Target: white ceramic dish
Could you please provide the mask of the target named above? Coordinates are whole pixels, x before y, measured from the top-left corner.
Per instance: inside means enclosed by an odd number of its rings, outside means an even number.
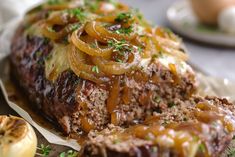
[[[188,1],[186,0],[181,0],[183,1],[178,1],[173,4],[168,10],[167,13],[167,17],[171,25],[174,30],[182,35],[198,41],[215,45],[233,47],[235,47],[235,35],[233,34],[228,34],[219,30],[218,28],[214,28],[206,26],[200,24],[193,12]]]

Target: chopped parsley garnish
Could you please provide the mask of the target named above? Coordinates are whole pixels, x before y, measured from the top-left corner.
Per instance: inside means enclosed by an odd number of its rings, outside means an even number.
[[[47,4],[51,5],[55,5],[61,3],[61,0],[48,0],[47,3]]]
[[[199,137],[197,136],[193,136],[193,140],[196,142],[199,141]]]
[[[158,58],[158,55],[157,54],[153,54],[152,57],[152,59],[154,59]]]
[[[158,149],[158,147],[157,146],[153,146],[151,149],[153,153],[157,153]]]
[[[55,32],[55,30],[51,27],[47,27],[47,30],[50,32]]]
[[[174,102],[170,102],[169,104],[168,102],[168,107],[170,108],[176,105]]]
[[[128,12],[129,13],[119,13],[116,18],[115,21],[118,22],[126,23],[130,20],[132,19],[133,15],[132,14]]]
[[[39,148],[38,146],[37,148],[40,152],[36,154],[43,157],[44,157],[48,156],[50,153],[52,149],[51,149],[49,145],[45,146],[44,144],[41,144]]]
[[[152,55],[152,59],[156,59],[162,57],[163,57],[163,55],[161,51],[159,53],[155,54]]]
[[[206,152],[206,148],[204,144],[202,143],[201,143],[198,148],[199,148],[199,151],[202,152]]]
[[[52,53],[49,53],[45,58],[45,60],[50,60],[52,57]]]
[[[77,157],[78,156],[78,152],[71,150],[66,151],[68,152],[64,152],[60,153],[59,157]]]
[[[117,58],[116,61],[116,62],[123,63],[123,61],[122,60]]]
[[[228,156],[226,157],[234,157],[235,155],[235,148],[229,148],[228,151]]]
[[[138,48],[138,52],[141,53],[143,52],[143,48],[139,46]]]
[[[92,48],[97,48],[97,45],[95,43],[91,43],[90,46]]]
[[[112,142],[115,144],[117,144],[121,142],[121,140],[120,139],[116,139]]]
[[[133,26],[131,26],[127,28],[121,28],[117,30],[114,31],[118,34],[127,34],[128,35],[133,32]]]
[[[157,103],[160,103],[161,102],[161,98],[158,96],[156,96],[153,101]]]
[[[127,42],[125,41],[127,40],[116,41],[118,40],[113,41],[115,40],[110,40],[109,39],[108,44],[110,47],[114,47],[114,51],[120,51],[118,52],[123,51],[131,51],[131,49]]]
[[[49,145],[45,146],[44,144],[41,144],[40,147],[37,147],[37,150],[39,150],[39,154],[37,151],[36,155],[39,156],[43,157],[47,157],[49,156],[51,151],[52,151],[51,147]],[[60,157],[76,157],[78,156],[78,152],[73,150],[69,150],[66,152],[61,152],[59,156]]]
[[[37,51],[36,50],[35,55],[37,58],[42,56],[43,53],[41,51]]]
[[[98,66],[93,66],[92,68],[92,72],[99,73],[99,69]]]
[[[87,15],[84,11],[79,8],[74,9],[68,10],[68,13],[73,16],[74,16],[79,20],[82,22],[84,22],[85,18],[86,20]]]
[[[69,29],[72,31],[74,31],[78,29],[81,25],[77,23],[75,24],[70,25]]]

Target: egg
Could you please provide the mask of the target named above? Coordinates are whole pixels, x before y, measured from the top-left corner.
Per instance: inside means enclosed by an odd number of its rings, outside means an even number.
[[[234,6],[223,10],[219,15],[218,19],[218,23],[219,27],[221,30],[230,34],[235,34],[235,6]]]
[[[194,12],[197,16],[200,21],[201,22],[205,24],[212,25],[216,25],[217,23],[218,16],[223,9],[224,11],[224,9],[235,5],[235,0],[190,0],[192,8]]]

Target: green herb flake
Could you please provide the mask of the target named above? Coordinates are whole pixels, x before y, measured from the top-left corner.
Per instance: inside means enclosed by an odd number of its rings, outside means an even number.
[[[85,18],[86,20],[87,15],[84,11],[79,8],[74,9],[68,10],[68,13],[73,16],[75,17],[82,22],[84,22]]]
[[[121,140],[120,139],[116,139],[112,142],[115,144],[117,144],[121,142]]]
[[[92,68],[92,72],[99,73],[99,69],[98,66],[93,66]]]
[[[206,148],[204,144],[202,143],[201,143],[198,148],[200,152],[206,152]]]
[[[116,61],[116,62],[123,63],[123,61],[122,60],[117,58]]]
[[[143,48],[139,46],[138,47],[138,52],[141,53],[143,52]]]
[[[168,107],[171,108],[174,106],[175,106],[177,105],[173,102],[169,102],[171,103],[168,103]]]
[[[199,137],[197,136],[193,136],[193,140],[196,142],[199,141]]]
[[[116,18],[115,21],[118,22],[126,23],[130,20],[132,19],[133,15],[132,14],[128,12],[129,13],[119,13]]]
[[[47,27],[47,30],[50,32],[55,32],[55,30],[51,27]]]
[[[115,30],[115,33],[120,34],[124,34],[128,35],[132,33],[133,31],[133,26],[131,26],[127,28],[121,28],[117,30]]]
[[[155,96],[157,97],[154,97],[153,101],[157,103],[160,103],[161,102],[161,98],[159,96]]]
[[[153,54],[152,57],[152,59],[157,59],[159,56],[157,54]]]
[[[41,51],[37,51],[36,53],[35,51],[35,56],[38,58],[42,56],[43,53]]]
[[[77,23],[75,24],[70,25],[69,29],[72,31],[74,31],[78,29],[81,25]]]
[[[91,43],[90,46],[92,48],[97,48],[97,45],[95,43]]]
[[[78,152],[71,150],[66,151],[68,152],[64,152],[60,153],[59,157],[77,157],[78,156]]]
[[[108,46],[115,48],[114,49],[114,51],[122,52],[125,51],[132,51],[131,47],[130,46],[127,42],[126,40],[120,40],[122,41],[114,40],[109,40],[108,42]]]
[[[145,137],[145,140],[150,141],[153,139],[148,135]]]
[[[47,3],[49,5],[55,5],[61,3],[61,1],[59,0],[48,0]]]
[[[47,59],[47,61],[51,59],[52,57],[52,53],[48,54],[45,58],[46,61]]]
[[[40,147],[37,148],[40,152],[36,154],[43,157],[47,157],[50,153],[52,149],[51,148],[49,145],[45,146],[44,144],[41,144]]]
[[[228,153],[227,157],[235,157],[235,148],[230,148],[228,149]]]
[[[153,146],[151,149],[153,153],[157,153],[158,149],[158,147],[157,146]]]

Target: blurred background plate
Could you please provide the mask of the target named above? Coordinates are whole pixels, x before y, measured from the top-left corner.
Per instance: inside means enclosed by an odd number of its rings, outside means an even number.
[[[168,9],[167,13],[167,17],[169,21],[172,28],[176,31],[184,36],[185,36],[198,41],[211,44],[216,45],[231,47],[235,47],[235,35],[228,34],[221,31],[218,28],[214,27],[206,26],[202,24],[200,24],[193,12],[189,3],[187,0],[182,0],[184,1],[178,1],[172,4],[170,8]]]

